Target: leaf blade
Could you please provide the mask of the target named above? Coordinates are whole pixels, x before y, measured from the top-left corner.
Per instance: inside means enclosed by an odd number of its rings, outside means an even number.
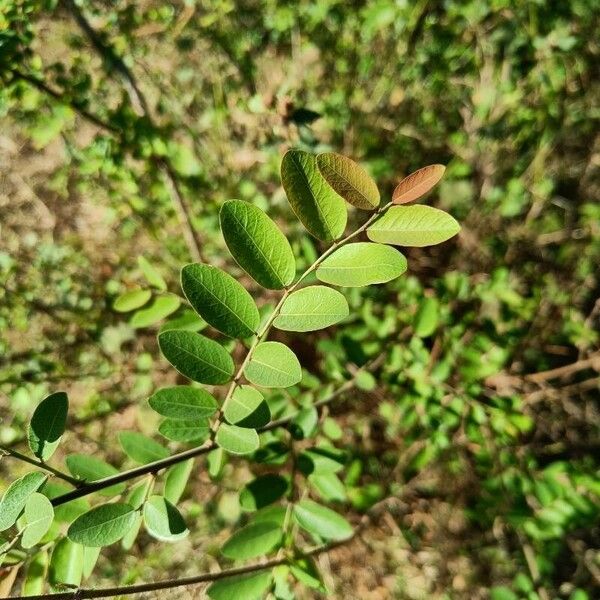
[[[268,341],[258,344],[249,362],[244,370],[244,375],[250,382],[263,387],[279,387],[283,388],[290,387],[300,382],[302,375],[300,363],[291,349],[279,342]]]
[[[244,560],[268,554],[280,543],[283,533],[279,524],[267,521],[248,525],[233,534],[224,544],[221,549],[222,554],[229,558],[239,560]]]
[[[189,386],[180,385],[160,389],[151,396],[148,401],[152,409],[162,416],[174,419],[190,420],[199,419],[203,419],[211,416],[216,412],[218,405],[214,397],[204,389],[197,388]]]
[[[260,445],[259,437],[255,430],[222,423],[217,431],[215,439],[216,443],[222,448],[231,454],[242,455],[251,453],[258,449]]]
[[[351,537],[353,533],[353,529],[346,519],[334,511],[311,500],[302,500],[294,506],[294,516],[299,525],[308,532],[329,540],[342,540]]]
[[[71,541],[85,546],[96,547],[103,547],[119,541],[129,530],[134,524],[136,517],[136,510],[128,504],[122,503],[109,503],[97,506],[77,518],[68,529],[67,536]]]
[[[402,180],[396,187],[393,193],[392,198],[393,204],[404,204],[415,200],[421,197],[433,188],[442,178],[446,168],[443,164],[434,164],[422,168],[410,174]]]
[[[36,408],[30,422],[27,434],[29,447],[35,456],[44,461],[48,460],[52,455],[56,449],[65,430],[68,408],[68,399],[66,393],[62,392],[57,392],[45,398]]]

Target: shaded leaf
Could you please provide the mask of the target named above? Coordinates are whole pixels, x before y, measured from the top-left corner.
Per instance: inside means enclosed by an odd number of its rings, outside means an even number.
[[[160,274],[152,264],[146,259],[142,256],[138,256],[138,264],[144,276],[150,285],[162,291],[166,291],[167,287],[166,283]]]
[[[268,554],[280,543],[283,533],[281,527],[278,523],[265,521],[265,522],[251,524],[244,527],[235,533],[226,541],[221,550],[222,554],[227,557],[238,560],[244,560]]]
[[[193,332],[172,330],[161,333],[158,337],[159,346],[163,354],[167,359],[180,373],[197,382],[215,385],[227,383],[233,375],[234,369],[234,363],[228,352],[218,343],[199,334]]]
[[[182,539],[188,535],[189,531],[181,515],[176,507],[163,497],[158,495],[152,495],[144,505],[144,524],[149,534],[162,541],[173,542]]]
[[[206,593],[213,600],[259,600],[269,588],[272,582],[272,575],[270,571],[261,571],[255,573],[227,578],[216,581],[209,586]]]
[[[258,477],[246,485],[242,490],[240,494],[240,504],[243,509],[247,511],[254,511],[259,510],[269,505],[278,500],[286,494],[289,486],[287,479],[278,474],[267,474]]]
[[[132,289],[118,296],[113,303],[113,308],[115,311],[124,313],[132,311],[142,307],[150,300],[152,293],[150,290],[142,289]]]
[[[161,389],[159,390],[149,398],[149,403],[152,409],[161,415],[173,419],[193,420],[194,419],[204,419],[211,416],[216,412],[218,405],[214,397],[209,393],[203,389],[180,385]]]
[[[205,321],[221,332],[233,338],[245,338],[254,334],[260,322],[259,312],[252,297],[240,283],[230,275],[215,267],[201,264],[190,264],[183,267],[181,274],[181,285],[186,297],[192,306]]]
[[[394,206],[389,209],[367,229],[367,235],[372,241],[403,246],[420,247],[438,244],[451,238],[459,232],[460,226],[452,216],[445,212],[429,206],[416,205],[414,206]]]
[[[224,416],[229,423],[242,427],[255,428],[261,427],[267,424],[271,420],[271,415],[269,407],[262,394],[251,386],[244,385],[237,386],[232,395],[225,404],[224,409]]]
[[[141,464],[146,464],[169,457],[169,451],[162,445],[148,437],[138,432],[132,431],[121,431],[118,436],[122,448],[129,458]]]
[[[359,287],[391,281],[405,272],[407,268],[406,258],[397,250],[386,245],[366,242],[358,242],[345,245],[334,252],[323,261],[316,271],[316,277],[323,282],[344,287]]]
[[[22,531],[21,544],[23,548],[30,548],[36,545],[45,535],[48,531],[54,519],[54,509],[49,499],[45,496],[35,491],[27,500],[24,511],[24,516],[26,524]]]
[[[131,318],[129,322],[132,327],[137,328],[149,327],[162,320],[174,312],[180,307],[181,299],[174,295],[168,295],[156,297],[150,305],[145,308],[138,310]]]
[[[283,388],[292,386],[298,383],[302,377],[301,367],[297,358],[290,348],[279,342],[263,342],[258,344],[249,362],[244,371],[244,375],[250,382],[263,387],[279,387]]]
[[[177,504],[183,494],[192,470],[194,462],[193,458],[174,465],[166,470],[164,489],[164,495],[167,501],[171,502],[173,504]]]
[[[291,283],[296,271],[294,255],[287,239],[272,220],[265,213],[255,206],[239,200],[231,200],[224,203],[220,212],[220,222],[223,235],[228,248],[236,262],[253,278],[262,286],[269,289],[282,289]]]
[[[62,538],[56,545],[53,550],[50,562],[49,573],[49,579],[52,584],[58,584],[74,586],[79,586],[81,582],[83,570],[83,546],[74,542],[67,538]]]
[[[424,338],[424,337],[428,337],[434,333],[437,327],[438,319],[439,304],[436,298],[432,297],[426,297],[421,301],[413,323],[414,332],[416,336]]]
[[[30,422],[28,429],[28,443],[30,448],[34,455],[44,461],[48,460],[52,455],[57,447],[63,434],[65,429],[68,409],[68,400],[67,395],[63,392],[57,392],[45,398],[36,408]]]
[[[294,506],[294,516],[299,525],[308,532],[327,540],[339,540],[351,537],[353,533],[352,527],[345,518],[330,509],[310,500],[302,500]]]
[[[47,479],[47,476],[39,472],[31,472],[12,482],[3,494],[2,500],[0,500],[0,531],[4,531],[14,525],[19,516],[25,507],[29,497],[41,487]]]
[[[92,573],[99,557],[101,551],[101,547],[95,547],[83,546],[83,556],[82,575],[84,579],[89,577]]]
[[[122,503],[109,503],[97,506],[77,518],[69,527],[67,535],[70,540],[85,546],[98,547],[106,546],[114,543],[122,538],[134,524],[136,516],[136,510],[128,504]]]
[[[170,440],[178,442],[199,442],[208,439],[210,432],[209,424],[207,419],[197,420],[191,421],[175,419],[165,419],[160,424],[158,430],[161,435]]]
[[[320,172],[332,188],[349,203],[357,208],[365,210],[373,210],[378,207],[380,200],[379,191],[375,183],[363,167],[345,156],[331,152],[317,155],[317,164]]]
[[[317,238],[324,241],[331,241],[340,238],[345,230],[347,219],[347,211],[343,198],[332,189],[321,174],[317,166],[316,156],[300,150],[290,150],[284,155],[281,166],[281,178],[283,186],[293,211],[308,231]]]
[[[222,423],[217,432],[215,440],[218,445],[229,453],[240,455],[248,454],[253,452],[258,449],[260,444],[257,432],[253,429],[244,428],[233,425]]]
[[[404,204],[415,200],[422,196],[432,189],[441,179],[445,171],[445,166],[440,164],[434,164],[420,169],[405,177],[396,187],[392,196],[392,202],[395,204]]]
[[[348,304],[345,298],[341,293],[326,286],[315,285],[306,287],[294,292],[287,297],[280,310],[280,314],[274,320],[274,326],[281,330],[302,332],[318,330],[332,325],[342,320],[348,316],[349,312]]]
[[[23,596],[36,595],[40,595],[44,592],[44,587],[47,577],[47,571],[49,563],[49,556],[47,551],[43,551],[35,554],[30,561],[27,567],[27,571],[22,585],[21,592]]]
[[[87,482],[97,481],[115,475],[119,472],[115,467],[96,457],[80,454],[71,454],[66,459],[66,463],[70,473],[75,477]],[[99,491],[98,493],[108,496],[119,494],[125,489],[125,484],[121,483]]]

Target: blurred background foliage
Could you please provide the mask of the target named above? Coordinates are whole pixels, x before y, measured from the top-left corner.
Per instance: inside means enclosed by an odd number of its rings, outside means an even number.
[[[596,597],[600,586],[599,472],[600,264],[599,6],[594,1],[498,0],[252,1],[214,0],[152,1],[2,0],[0,6],[0,406],[2,445],[21,444],[24,424],[39,400],[51,390],[68,390],[76,415],[66,443],[70,449],[120,460],[112,442],[116,428],[147,428],[146,397],[174,376],[158,356],[155,333],[167,317],[182,327],[202,327],[169,293],[178,291],[178,267],[200,257],[222,266],[227,257],[217,224],[218,205],[228,198],[250,199],[282,223],[302,265],[318,250],[291,217],[278,177],[282,152],[292,145],[318,152],[333,149],[360,161],[376,179],[385,198],[402,176],[428,163],[447,164],[446,177],[428,201],[450,212],[463,224],[460,238],[439,248],[409,251],[409,275],[382,287],[349,290],[352,319],[332,332],[291,343],[308,373],[298,403],[316,384],[341,382],[372,357],[382,356],[377,371],[360,375],[357,389],[333,407],[318,433],[346,452],[342,504],[360,511],[391,492],[403,491],[401,508],[347,548],[339,549],[320,563],[335,598],[490,598],[497,600]],[[154,579],[164,572],[197,572],[214,561],[215,544],[240,517],[238,490],[249,474],[246,464],[230,464],[219,488],[199,468],[186,499],[188,514],[197,515],[191,539],[171,550],[143,538],[130,555],[115,547],[100,562],[93,583]],[[152,300],[131,316],[115,310],[114,301],[123,292],[139,287],[152,290]],[[16,467],[0,461],[0,477],[6,482]]]

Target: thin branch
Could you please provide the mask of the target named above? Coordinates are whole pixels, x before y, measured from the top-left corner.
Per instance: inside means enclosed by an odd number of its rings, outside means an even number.
[[[10,456],[16,459],[27,463],[37,467],[38,468],[44,470],[61,479],[75,486],[82,486],[82,482],[71,476],[59,470],[54,468],[42,461],[34,459],[15,450],[0,444],[0,452],[6,456]]]

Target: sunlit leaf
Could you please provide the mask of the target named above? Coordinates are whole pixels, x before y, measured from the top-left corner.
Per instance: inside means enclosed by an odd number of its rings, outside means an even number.
[[[177,504],[184,492],[188,480],[192,471],[194,462],[192,458],[174,465],[166,470],[164,489],[164,495],[166,499],[173,504]]]
[[[124,313],[132,311],[142,307],[150,300],[152,293],[150,290],[142,289],[133,289],[135,290],[130,290],[122,294],[116,298],[113,304],[113,308],[115,311]]]
[[[232,395],[225,404],[224,409],[224,416],[229,423],[242,427],[257,428],[265,425],[271,420],[271,414],[268,405],[260,392],[251,386],[245,385],[237,386]]]
[[[298,383],[302,377],[301,367],[297,358],[290,348],[279,342],[270,342],[259,343],[244,371],[244,375],[250,382],[263,387],[274,387],[283,388],[292,386]]]
[[[244,428],[233,425],[222,423],[217,432],[215,440],[220,447],[232,454],[242,455],[251,453],[258,449],[260,444],[257,432],[253,429]]]
[[[239,200],[231,200],[224,203],[220,212],[220,222],[223,235],[228,248],[234,258],[242,268],[262,286],[269,289],[281,289],[290,284],[294,278],[296,269],[294,256],[288,240],[271,219],[257,207]]]
[[[183,443],[192,442],[200,442],[208,439],[210,432],[209,424],[207,419],[188,421],[189,420],[171,419],[167,418],[161,422],[158,429],[159,433],[169,440]]]
[[[156,495],[152,495],[144,505],[144,524],[149,534],[162,541],[173,542],[180,540],[188,535],[189,531],[183,518],[176,507],[162,496]]]
[[[27,433],[29,446],[34,455],[45,461],[51,457],[58,445],[65,429],[68,409],[68,402],[67,395],[63,392],[57,392],[45,398],[36,408],[30,422]]]
[[[265,555],[271,552],[281,541],[283,532],[279,524],[272,522],[264,522],[247,525],[232,535],[225,543],[221,549],[222,554],[227,557],[238,560],[244,560]]]
[[[349,312],[348,304],[345,298],[341,293],[326,286],[316,285],[306,287],[298,290],[289,295],[284,302],[280,310],[280,314],[274,320],[274,326],[281,330],[301,332],[311,331],[326,328],[342,320],[348,316]]]
[[[415,200],[422,196],[432,189],[441,179],[445,171],[445,165],[435,164],[420,169],[409,175],[400,182],[395,189],[392,196],[392,200],[394,204],[404,204]]]
[[[138,256],[138,264],[144,276],[150,285],[162,291],[166,291],[167,287],[166,283],[163,278],[154,266],[146,259],[142,256]]]
[[[212,416],[217,409],[218,405],[214,397],[205,390],[188,386],[181,386],[166,387],[159,390],[149,398],[149,405],[160,415],[174,419],[181,419],[185,420],[202,419]]]
[[[233,338],[243,338],[251,336],[255,333],[260,321],[259,313],[253,298],[239,282],[227,273],[215,267],[202,264],[189,264],[182,268],[181,279],[182,288],[191,305],[205,321],[221,332]]]
[[[407,268],[406,258],[397,250],[387,245],[364,242],[358,242],[345,245],[334,252],[324,260],[316,270],[316,275],[318,279],[326,283],[346,287],[359,287],[391,281],[405,272]]]
[[[352,527],[345,518],[330,509],[310,500],[302,500],[294,506],[294,516],[299,525],[308,532],[327,540],[339,540],[351,537],[353,533]]]
[[[130,320],[130,325],[135,328],[148,327],[157,323],[176,311],[180,307],[181,299],[174,295],[168,295],[156,297],[150,305],[137,311]]]
[[[81,582],[83,571],[83,546],[74,542],[67,538],[63,538],[54,547],[50,561],[49,574],[49,579],[52,584],[58,584],[74,586],[79,586]]]
[[[132,431],[123,431],[118,434],[119,441],[123,450],[128,457],[141,464],[145,464],[166,458],[169,454],[168,449],[150,438],[138,432]]]
[[[45,496],[36,492],[31,495],[27,500],[24,511],[25,526],[22,531],[21,544],[23,548],[30,548],[36,545],[45,535],[53,522],[54,516],[54,509],[49,499]]]
[[[413,323],[414,332],[416,336],[424,338],[433,334],[437,328],[438,318],[439,304],[436,298],[432,297],[426,297],[421,301]]]
[[[345,156],[331,152],[317,155],[317,164],[321,173],[328,183],[339,195],[356,208],[367,210],[374,210],[380,204],[380,196],[378,188],[367,172],[358,164]]]
[[[42,486],[47,479],[47,476],[39,472],[31,472],[12,482],[4,493],[0,503],[0,532],[9,528],[14,524],[25,507],[28,498]]]
[[[413,206],[394,206],[389,209],[367,229],[367,235],[372,241],[403,246],[422,247],[438,244],[451,238],[459,232],[460,226],[452,216],[438,209],[422,205]]]
[[[130,505],[123,503],[108,503],[93,508],[76,519],[69,528],[67,534],[70,540],[85,546],[98,547],[106,546],[114,543],[121,539],[134,524],[137,511]]]
[[[162,332],[158,337],[159,346],[163,354],[167,359],[180,373],[193,380],[202,383],[217,385],[226,383],[232,378],[234,370],[234,363],[228,352],[218,343],[197,333],[186,331],[173,331]]]

